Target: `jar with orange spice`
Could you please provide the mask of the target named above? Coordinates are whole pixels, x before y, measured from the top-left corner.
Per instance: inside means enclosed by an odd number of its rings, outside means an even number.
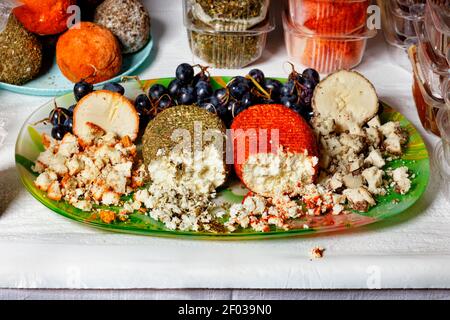
[[[365,28],[352,33],[347,34],[335,35],[323,34],[319,32],[309,32],[306,28],[294,25],[290,14],[286,11],[283,15],[283,25],[284,29],[286,46],[290,59],[305,66],[313,68],[322,73],[329,73],[339,69],[350,69],[356,66],[361,62],[366,47],[367,39],[374,37],[378,32],[375,30],[369,30]]]
[[[348,34],[362,29],[366,26],[367,16],[367,10],[371,0],[289,0],[289,10],[292,22],[294,26],[307,29],[307,31],[321,34],[336,35]]]

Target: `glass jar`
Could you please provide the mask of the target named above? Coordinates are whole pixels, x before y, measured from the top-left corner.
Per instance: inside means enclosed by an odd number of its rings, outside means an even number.
[[[245,67],[260,58],[265,47],[268,33],[274,29],[274,24],[272,19],[268,18],[258,25],[244,31],[219,31],[207,24],[195,18],[188,10],[185,14],[185,26],[187,31],[190,48],[194,55],[200,58],[210,66],[218,68],[231,69],[237,69]]]
[[[444,1],[428,1],[426,6],[425,15],[425,26],[427,35],[432,46],[435,52],[448,62],[450,65],[450,3],[448,0]]]
[[[350,69],[356,66],[361,62],[366,46],[367,39],[376,36],[376,30],[369,30],[365,29],[356,33],[345,35],[325,35],[310,32],[293,24],[288,13],[285,11],[283,15],[283,24],[288,55],[292,61],[302,64],[302,65],[316,69],[319,73],[329,73],[341,69]]]
[[[270,4],[270,0],[183,0],[184,4],[185,12],[191,12],[193,19],[198,20],[218,31],[244,31],[261,23],[267,19]]]
[[[446,59],[436,53],[433,49],[432,44],[427,36],[425,25],[427,24],[422,21],[415,21],[415,27],[418,37],[417,56],[419,67],[418,71],[420,72],[419,76],[423,80],[424,84],[428,89],[432,95],[441,98],[443,97],[442,93],[444,88],[444,83],[450,76],[450,70],[449,65]]]
[[[424,5],[423,0],[377,0],[377,3],[381,10],[383,34],[387,42],[391,45],[402,49],[406,49],[411,45],[417,43],[417,38],[414,26],[414,21],[422,18],[425,6]]]
[[[312,32],[330,35],[340,35],[352,33],[365,28],[368,14],[367,10],[371,0],[289,0],[289,8],[292,24],[297,27],[303,28],[308,32]]]
[[[420,71],[420,66],[417,55],[417,46],[411,46],[408,51],[409,56],[413,70],[413,86],[412,88],[413,96],[416,106],[419,118],[423,127],[428,131],[440,137],[440,132],[436,120],[438,111],[446,107],[444,99],[432,95],[428,88],[424,85],[424,81]]]

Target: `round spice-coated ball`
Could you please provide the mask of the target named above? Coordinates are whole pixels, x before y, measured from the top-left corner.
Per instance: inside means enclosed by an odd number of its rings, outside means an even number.
[[[43,57],[41,44],[35,35],[27,31],[17,19],[12,15],[10,15],[5,29],[0,34],[0,81],[17,85],[21,85],[34,78],[39,74],[42,64]]]
[[[69,20],[70,20],[72,13],[68,10],[69,6],[76,4],[76,0],[20,0],[24,5],[14,8],[13,13],[28,31],[41,35],[49,35],[61,33],[67,29]]]
[[[64,76],[74,83],[83,80],[90,83],[98,83],[112,78],[120,72],[122,63],[122,57],[119,43],[112,33],[107,29],[91,22],[81,22],[70,29],[59,38],[56,48],[56,60],[59,67]]]
[[[132,53],[137,51],[144,47],[148,42],[150,38],[150,17],[146,9],[139,0],[107,0],[98,6],[95,13],[94,22],[107,28],[118,38],[121,44],[123,53]]]

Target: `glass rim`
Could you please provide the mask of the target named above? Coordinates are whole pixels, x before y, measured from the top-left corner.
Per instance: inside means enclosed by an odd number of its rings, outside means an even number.
[[[360,31],[352,33],[346,34],[322,34],[306,30],[294,25],[287,10],[285,9],[282,14],[282,19],[283,23],[284,31],[297,36],[300,37],[316,38],[333,41],[356,41],[363,40],[375,37],[378,33],[376,29],[369,30],[365,25]]]
[[[268,33],[274,30],[276,26],[274,16],[269,13],[268,17],[257,25],[245,30],[224,30],[216,29],[213,27],[203,23],[205,27],[199,27],[194,25],[192,16],[189,16],[190,12],[185,12],[183,21],[184,25],[187,30],[201,33],[205,33],[215,35],[236,35],[234,36],[247,35],[251,36],[254,35],[259,35]]]

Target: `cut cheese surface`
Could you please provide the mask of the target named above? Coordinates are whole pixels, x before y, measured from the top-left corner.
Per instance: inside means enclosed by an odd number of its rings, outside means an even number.
[[[313,132],[304,119],[294,111],[282,105],[256,105],[243,111],[235,118],[231,127],[235,170],[237,175],[248,188],[256,193],[266,196],[295,193],[295,189],[301,185],[313,182],[317,172],[318,162],[317,144]]]
[[[314,92],[312,103],[315,115],[323,119],[334,119],[339,132],[349,131],[351,133],[359,133],[363,125],[377,114],[378,110],[378,98],[375,90],[373,86],[367,79],[357,72],[351,71],[341,70],[330,75],[319,83]]]
[[[92,124],[102,129],[106,133],[110,132],[120,137],[128,136],[133,142],[138,135],[139,125],[139,117],[132,103],[126,97],[114,92],[103,90],[99,90],[91,93],[80,100],[74,110],[73,121],[73,133],[86,142],[90,140],[92,128]]]

